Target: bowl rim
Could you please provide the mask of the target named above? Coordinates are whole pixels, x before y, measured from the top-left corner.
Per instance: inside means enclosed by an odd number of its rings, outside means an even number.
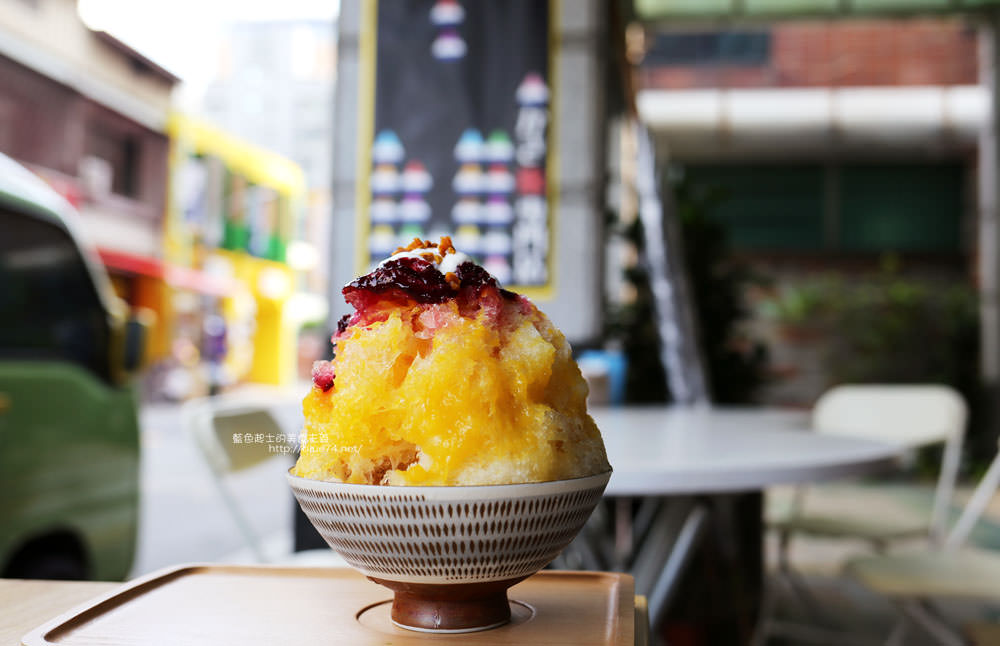
[[[613,472],[613,468],[594,474],[564,479],[530,482],[497,484],[458,485],[381,485],[318,480],[307,478],[293,474],[294,465],[286,473],[286,477],[290,484],[305,488],[332,488],[353,490],[363,494],[382,493],[398,493],[415,492],[440,493],[448,491],[475,491],[485,493],[490,489],[511,491],[515,489],[528,487],[535,488],[564,487],[568,485],[584,485],[585,481],[592,480],[595,485],[601,483],[606,486]]]

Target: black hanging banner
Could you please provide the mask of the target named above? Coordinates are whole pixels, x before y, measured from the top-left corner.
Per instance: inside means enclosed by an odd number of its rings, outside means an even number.
[[[366,270],[415,237],[435,239],[450,234],[456,247],[475,257],[505,285],[539,298],[552,297],[553,233],[556,195],[551,120],[553,102],[550,61],[555,50],[550,35],[550,4],[536,0],[413,0],[372,2],[366,5],[366,25],[362,32],[359,114],[358,245],[359,271]]]

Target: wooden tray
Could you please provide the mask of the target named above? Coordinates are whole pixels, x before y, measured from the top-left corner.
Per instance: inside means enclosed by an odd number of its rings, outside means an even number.
[[[62,646],[177,645],[187,646],[237,644],[241,646],[267,645],[348,644],[361,646],[391,643],[396,646],[442,642],[457,644],[553,644],[633,646],[637,622],[632,577],[622,574],[592,572],[542,571],[510,589],[512,623],[493,630],[455,635],[433,635],[397,628],[389,619],[391,592],[350,569],[253,566],[194,565],[172,568],[135,580],[30,632],[21,642],[26,646],[58,645]]]

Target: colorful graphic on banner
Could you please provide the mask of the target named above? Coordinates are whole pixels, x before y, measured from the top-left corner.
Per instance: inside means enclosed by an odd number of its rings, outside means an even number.
[[[502,3],[465,0],[413,0],[405,3],[381,1],[370,13],[364,34],[375,34],[374,42],[362,43],[363,69],[375,77],[361,80],[362,94],[370,86],[372,106],[361,100],[359,132],[370,166],[358,184],[363,249],[359,249],[359,271],[366,270],[414,237],[432,238],[450,234],[456,247],[474,256],[505,285],[544,297],[552,289],[552,245],[555,187],[551,186],[549,143],[551,118],[549,4],[535,0],[510,0]],[[375,122],[363,123],[366,114]]]

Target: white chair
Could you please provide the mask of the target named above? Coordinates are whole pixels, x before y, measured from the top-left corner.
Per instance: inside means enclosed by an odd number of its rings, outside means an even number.
[[[816,402],[812,417],[813,430],[818,433],[856,436],[896,444],[909,450],[940,443],[945,446],[930,517],[914,522],[894,522],[867,514],[863,508],[854,516],[836,516],[810,514],[804,508],[806,489],[797,489],[792,511],[785,517],[770,523],[781,536],[779,560],[787,559],[788,544],[793,534],[806,534],[830,537],[848,537],[866,540],[879,550],[885,549],[893,540],[925,535],[936,541],[940,539],[946,527],[959,464],[967,416],[967,407],[961,395],[947,385],[842,385],[829,390]]]
[[[268,443],[255,441],[258,436],[275,438],[284,433],[269,411],[260,405],[246,399],[223,396],[196,399],[185,403],[182,412],[183,424],[209,467],[214,485],[248,548],[257,561],[265,562],[269,561],[261,540],[228,482],[229,475],[251,468],[282,454],[273,451]],[[241,441],[249,436],[252,441]]]
[[[912,625],[922,628],[941,644],[955,646],[968,644],[961,634],[944,620],[932,605],[933,599],[948,598],[978,599],[1000,604],[1000,554],[967,547],[968,537],[1000,486],[1000,451],[973,493],[962,514],[942,544],[934,549],[897,555],[880,555],[852,559],[845,565],[844,572],[877,592],[894,600],[903,615],[886,642],[887,646],[903,644],[907,630]]]
[[[966,404],[960,394],[946,385],[844,385],[833,388],[822,395],[813,409],[812,424],[814,432],[861,437],[891,443],[906,449],[916,449],[938,443],[945,445],[931,513],[928,518],[899,520],[872,515],[860,504],[856,514],[840,516],[811,513],[805,507],[807,488],[796,488],[790,511],[784,517],[769,520],[768,525],[778,532],[778,574],[818,623],[828,623],[824,613],[790,563],[789,554],[792,538],[797,535],[844,539],[858,539],[868,542],[874,550],[881,552],[895,542],[916,537],[926,537],[932,542],[939,541],[946,527],[959,464],[968,412]],[[800,627],[784,626],[782,631],[769,617],[774,596],[769,594],[765,599],[758,644],[771,632],[805,633]]]
[[[254,467],[274,458],[284,458],[291,467],[292,443],[273,416],[265,398],[257,396],[219,396],[196,399],[187,402],[182,409],[182,422],[210,469],[213,481],[227,509],[234,521],[252,557],[259,562],[279,562],[289,564],[345,566],[345,562],[330,549],[310,550],[304,552],[275,554],[268,550],[253,526],[239,499],[230,488],[228,481],[230,475]],[[283,480],[275,486],[286,486]]]

